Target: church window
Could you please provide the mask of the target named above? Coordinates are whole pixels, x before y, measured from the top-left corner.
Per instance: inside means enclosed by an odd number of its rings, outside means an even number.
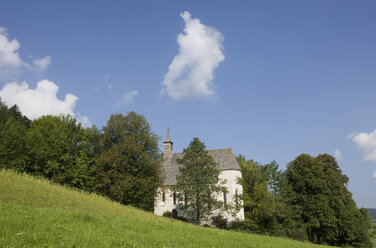
[[[211,196],[210,191],[207,196],[208,197],[207,201],[208,199],[208,208],[211,209]]]
[[[164,203],[166,199],[165,198],[165,192],[163,190],[162,195],[162,200]]]
[[[238,191],[236,188],[235,193],[235,200],[236,208],[240,207],[239,206],[239,202]]]
[[[165,149],[169,149],[169,146],[167,145],[165,145]]]
[[[224,206],[226,209],[227,205],[227,198],[226,191],[223,191],[223,198]]]
[[[173,195],[173,204],[176,205],[176,192],[174,192]]]

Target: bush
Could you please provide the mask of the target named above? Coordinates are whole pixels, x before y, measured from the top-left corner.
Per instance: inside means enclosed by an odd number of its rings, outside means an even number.
[[[218,216],[215,216],[211,218],[212,220],[212,225],[218,228],[222,229],[226,229],[227,227],[227,219],[225,218],[221,215],[216,215]]]
[[[236,231],[239,231],[251,233],[257,233],[258,231],[258,226],[253,221],[249,220],[245,220],[241,221],[236,221],[232,222],[229,228]]]
[[[289,230],[287,233],[287,237],[303,242],[304,240],[304,231],[300,230]]]
[[[163,214],[164,217],[168,217],[171,218],[171,212],[169,211],[165,211]]]

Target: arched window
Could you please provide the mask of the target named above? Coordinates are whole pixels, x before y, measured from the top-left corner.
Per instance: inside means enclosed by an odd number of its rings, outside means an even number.
[[[239,206],[239,200],[238,193],[238,189],[236,189],[235,192],[235,200],[236,208],[240,207]]]
[[[226,209],[227,205],[227,198],[226,191],[223,191],[223,198],[224,206]]]
[[[162,195],[162,200],[164,203],[166,199],[165,198],[165,192],[163,190]]]
[[[176,205],[176,192],[174,192],[173,195],[173,205]]]

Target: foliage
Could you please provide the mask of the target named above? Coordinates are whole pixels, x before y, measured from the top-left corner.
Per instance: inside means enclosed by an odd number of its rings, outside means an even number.
[[[25,146],[25,138],[26,132],[30,124],[30,120],[23,116],[16,105],[9,108],[0,100],[0,169],[2,168],[13,169],[21,172],[25,172],[27,158],[27,154]]]
[[[85,129],[70,116],[44,116],[32,122],[26,138],[26,148],[28,151],[29,160],[27,164],[27,172],[38,176],[42,176],[61,184],[66,184],[70,186],[88,190],[93,190],[95,180],[94,169],[94,162],[99,150],[99,142],[100,132],[94,128],[89,129]]]
[[[31,121],[25,116],[23,116],[19,109],[20,108],[16,105],[11,106],[13,107],[8,108],[4,102],[3,103],[0,97],[0,127],[2,127],[2,126],[8,119],[12,118],[16,119],[14,120],[27,128],[30,126]]]
[[[282,211],[288,211],[289,209],[283,201],[283,197],[281,195],[281,182],[282,176],[281,171],[278,170],[278,164],[274,161],[264,165],[258,163],[252,160],[246,160],[244,156],[240,155],[236,157],[242,173],[242,178],[239,179],[239,183],[243,186],[243,193],[242,198],[244,203],[245,221],[242,226],[243,229],[258,233],[281,234],[281,227],[282,223],[286,217]]]
[[[26,144],[25,136],[27,131],[25,126],[18,122],[11,116],[6,122],[1,125],[0,132],[0,168],[11,169],[16,170],[20,172],[25,172],[26,168],[27,159]]]
[[[199,138],[193,138],[188,147],[184,149],[182,157],[177,159],[177,163],[181,164],[177,178],[177,184],[171,188],[177,193],[178,199],[184,199],[184,205],[181,206],[180,210],[186,218],[195,222],[198,223],[208,218],[214,210],[220,210],[223,206],[223,202],[219,201],[216,196],[221,194],[226,190],[223,186],[223,181],[219,180],[220,171],[212,158],[205,149],[206,147],[204,143],[199,140]]]
[[[289,163],[286,173],[287,179],[291,189],[290,205],[298,206],[300,211],[297,218],[301,219],[306,227],[308,238],[311,242],[324,243],[332,245],[344,246],[349,245],[356,247],[371,247],[368,231],[370,224],[369,214],[364,210],[358,210],[350,192],[346,188],[348,178],[342,174],[337,163],[333,157],[327,154],[321,154],[315,158],[303,153],[293,161]]]
[[[102,142],[104,150],[97,160],[97,183],[96,188],[98,192],[112,199],[127,205],[129,204],[146,210],[153,211],[154,199],[158,187],[162,185],[161,170],[161,155],[158,146],[158,137],[152,132],[149,124],[143,116],[134,112],[130,112],[125,116],[118,114],[112,115],[103,130]]]
[[[171,218],[171,211],[165,211],[162,216]]]
[[[226,229],[227,227],[227,218],[226,218],[221,215],[217,215],[211,218],[212,220],[212,225],[218,228],[222,229]]]
[[[46,180],[41,180],[25,175],[18,175],[14,172],[3,170],[0,174],[0,232],[0,247],[221,247],[296,248],[311,248],[319,246],[285,239],[201,227],[157,216],[151,213],[110,201],[106,198],[53,184]]]

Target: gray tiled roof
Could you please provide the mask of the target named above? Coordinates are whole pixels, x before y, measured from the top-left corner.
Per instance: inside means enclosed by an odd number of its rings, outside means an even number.
[[[208,150],[209,155],[211,155],[221,171],[226,170],[235,170],[240,171],[240,168],[233,153],[231,148],[227,148],[229,149],[224,149]],[[176,177],[179,172],[179,165],[176,161],[176,159],[181,157],[184,155],[181,153],[174,153],[171,159],[168,159],[163,162],[162,166],[166,176],[165,180],[164,185],[176,185]]]

